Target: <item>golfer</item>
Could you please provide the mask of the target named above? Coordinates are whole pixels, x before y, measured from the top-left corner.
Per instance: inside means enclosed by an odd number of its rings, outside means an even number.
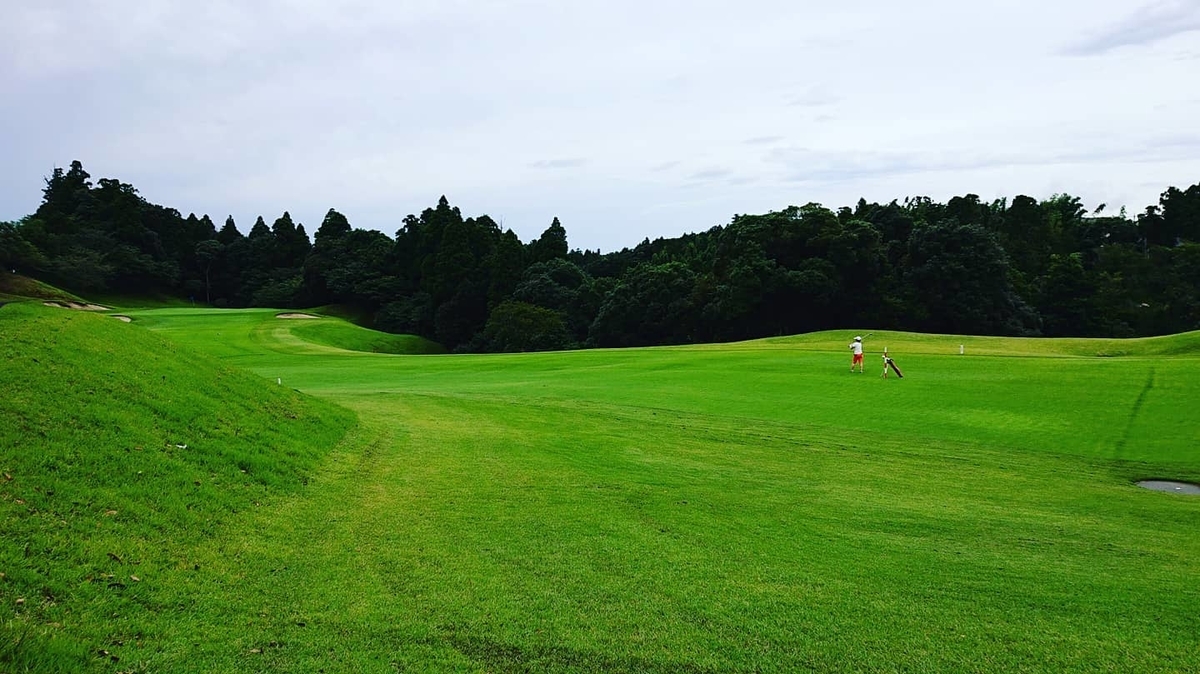
[[[862,337],[857,335],[849,346],[853,355],[852,359],[851,372],[855,371],[857,365],[859,373],[863,373],[864,361]]]

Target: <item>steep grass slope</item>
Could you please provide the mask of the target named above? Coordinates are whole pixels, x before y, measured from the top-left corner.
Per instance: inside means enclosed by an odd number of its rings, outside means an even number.
[[[445,349],[439,344],[415,335],[392,334],[363,328],[338,318],[325,318],[318,320],[302,321],[290,328],[291,332],[302,339],[318,344],[357,351],[390,354],[430,354],[445,353]]]
[[[82,301],[77,296],[31,278],[22,275],[0,270],[0,302],[28,299],[38,299],[60,301]]]
[[[78,671],[118,643],[136,642],[146,612],[164,609],[172,591],[161,583],[173,573],[202,573],[207,560],[193,557],[193,545],[213,537],[242,512],[297,489],[354,422],[352,413],[247,373],[234,370],[154,334],[105,316],[19,303],[0,307],[0,554],[0,671]]]
[[[256,356],[265,350],[308,355],[344,355],[348,352],[388,354],[434,354],[445,352],[441,346],[418,336],[390,334],[361,327],[339,317],[324,316],[314,319],[293,319],[277,318],[294,313],[259,308],[215,310],[190,308],[132,311],[135,320],[141,325],[186,343],[201,344],[205,350],[223,357]]]

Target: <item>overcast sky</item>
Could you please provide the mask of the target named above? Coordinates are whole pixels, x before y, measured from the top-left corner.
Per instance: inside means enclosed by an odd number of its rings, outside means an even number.
[[[981,3],[950,0],[819,2],[807,0],[556,0],[234,1],[60,0],[6,3],[0,26],[0,220],[14,220],[38,208],[44,176],[78,158],[92,177],[131,182],[149,201],[222,221],[230,213],[244,232],[260,213],[269,223],[286,209],[313,234],[328,207],[338,208],[354,226],[394,234],[403,216],[433,205],[443,194],[467,216],[488,214],[528,242],[559,216],[572,247],[608,251],[728,223],[734,213],[759,213],[814,201],[833,207],[923,194],[939,200],[973,191],[985,199],[1070,192],[1092,209],[1100,203],[1140,211],[1168,187],[1200,183],[1200,1],[1016,0]]]

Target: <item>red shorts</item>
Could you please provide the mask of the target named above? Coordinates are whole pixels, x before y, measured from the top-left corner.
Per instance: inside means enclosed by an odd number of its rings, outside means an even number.
[[[861,364],[863,361],[863,354],[854,354],[853,357],[852,364]]]

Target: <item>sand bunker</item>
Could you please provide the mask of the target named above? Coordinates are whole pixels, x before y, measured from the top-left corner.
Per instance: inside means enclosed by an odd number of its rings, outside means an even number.
[[[132,318],[128,316],[124,315],[120,315],[114,314],[112,317],[123,322],[129,323],[132,322]]]
[[[53,301],[45,301],[42,303],[46,306],[61,308],[65,308],[77,310],[94,311],[106,311],[111,310],[107,307],[95,304],[86,304],[69,301],[65,302]]]
[[[277,314],[277,318],[282,319],[318,319],[321,317],[313,315],[301,313],[285,313],[281,314]]]
[[[1137,485],[1148,489],[1181,494],[1200,495],[1200,485],[1184,482],[1165,480],[1144,480],[1136,483]]]

